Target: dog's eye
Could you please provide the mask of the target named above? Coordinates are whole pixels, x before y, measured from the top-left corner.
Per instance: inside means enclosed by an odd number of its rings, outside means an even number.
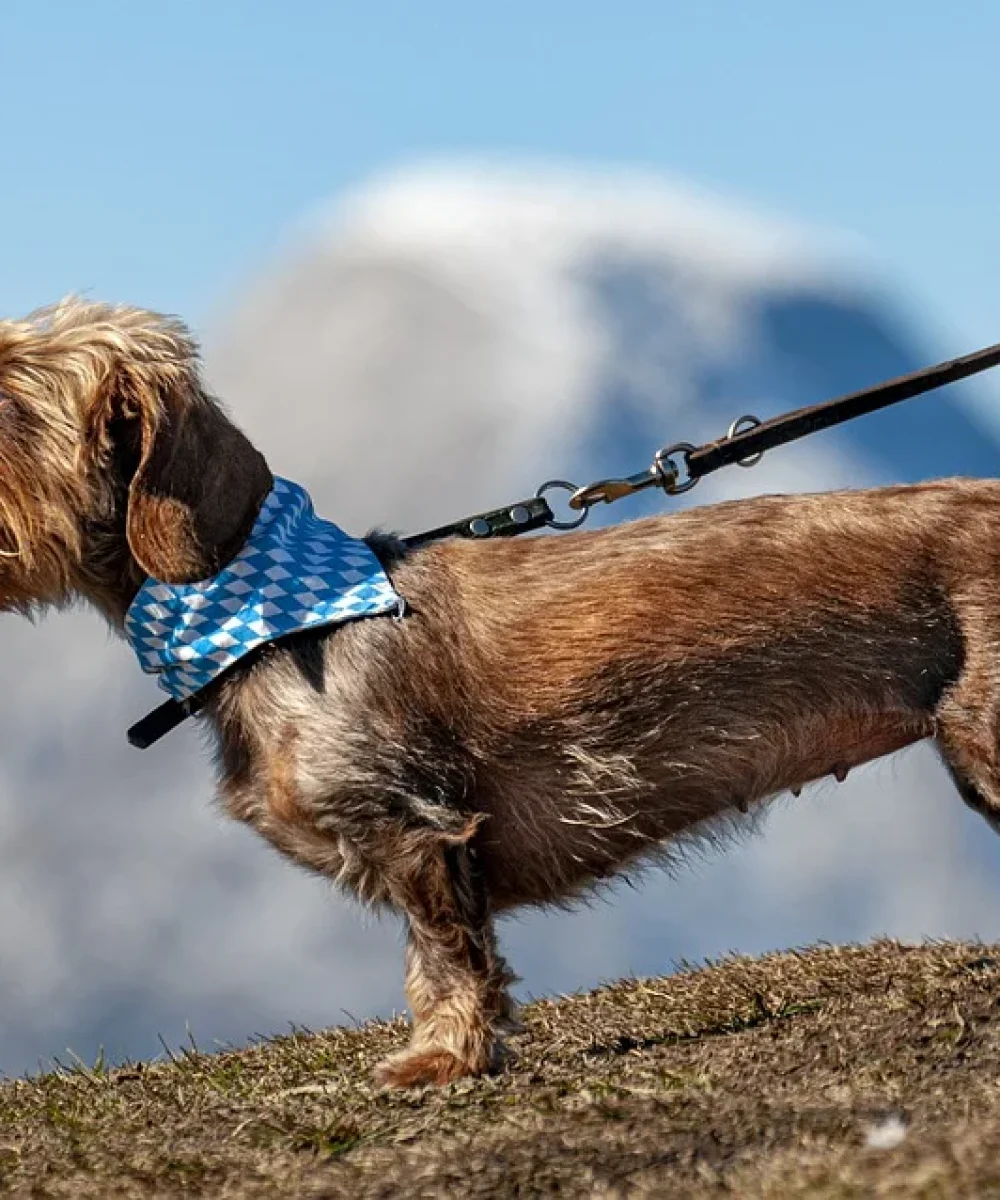
[[[18,408],[23,407],[18,397],[15,393],[1,386],[0,387],[0,412],[8,416]]]
[[[17,453],[31,452],[37,443],[37,438],[43,427],[39,419],[21,397],[10,391],[0,388],[0,455],[6,450]]]
[[[11,419],[17,415],[23,408],[23,404],[15,394],[5,389],[0,386],[0,419],[9,430]]]

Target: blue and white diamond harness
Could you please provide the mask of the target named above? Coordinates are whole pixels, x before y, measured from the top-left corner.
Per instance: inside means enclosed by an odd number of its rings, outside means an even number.
[[[188,699],[260,645],[292,633],[342,623],[356,618],[403,611],[404,605],[368,544],[315,515],[309,494],[295,483],[276,477],[247,541],[236,557],[216,576],[191,584],[173,585],[147,578],[125,616],[125,634],[145,672],[155,675],[160,686],[178,701]]]

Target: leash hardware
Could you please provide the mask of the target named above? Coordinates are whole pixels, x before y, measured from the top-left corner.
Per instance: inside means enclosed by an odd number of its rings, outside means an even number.
[[[501,537],[510,537],[539,529],[550,524],[553,518],[552,510],[542,495],[541,488],[533,498],[482,513],[418,534],[401,538],[403,544],[410,548],[418,548],[428,543],[451,537],[459,537],[480,540]]]
[[[697,481],[689,478],[680,483],[681,471],[673,460],[673,456],[680,453],[686,454],[695,448],[691,443],[678,443],[658,451],[651,465],[645,470],[629,476],[604,478],[582,487],[576,487],[563,481],[552,481],[543,487],[559,486],[572,491],[568,503],[570,508],[581,513],[581,517],[575,522],[556,527],[574,528],[582,522],[591,507],[600,503],[610,504],[652,487],[658,487],[668,494],[676,494],[689,490]]]
[[[552,490],[562,490],[571,493],[569,503],[571,507],[580,507],[573,505],[573,499],[581,489],[574,483],[564,480],[555,479],[547,481],[540,486],[536,493],[536,499],[543,499],[546,492]],[[589,515],[589,506],[586,506],[577,518],[569,521],[559,520],[552,514],[545,522],[548,527],[561,531],[572,530],[581,526]]]
[[[697,485],[699,478],[690,472],[690,455],[698,448],[689,442],[678,442],[658,450],[649,471],[656,471],[662,480],[660,484],[667,495],[679,495],[689,491]],[[682,455],[684,462],[684,468],[688,476],[681,482],[680,471],[673,460],[675,455]]]
[[[560,490],[569,492],[568,507],[580,515],[574,519],[564,521],[552,516],[545,522],[549,527],[561,531],[577,529],[585,522],[592,507],[600,503],[609,504],[652,487],[659,488],[669,495],[678,495],[692,489],[699,480],[686,470],[688,457],[696,448],[692,443],[680,442],[659,449],[648,469],[630,476],[606,478],[581,487],[567,480],[554,479],[544,482],[536,493],[536,498],[542,498],[547,491]],[[682,470],[673,459],[683,454],[686,476],[682,481]]]
[[[585,512],[594,505],[601,503],[611,504],[618,500],[656,486],[668,491],[676,480],[678,473],[672,464],[654,462],[649,468],[633,475],[619,478],[607,478],[576,489],[568,502],[570,509]]]
[[[762,420],[752,414],[744,414],[731,423],[726,436],[727,440],[731,440],[743,433],[746,433],[762,424]],[[735,465],[744,468],[750,468],[760,463],[765,454],[763,450],[736,461]]]
[[[699,480],[688,473],[682,481],[682,471],[674,460],[675,456],[683,455],[686,469],[688,455],[696,449],[692,443],[680,442],[661,448],[656,454],[650,466],[645,470],[630,476],[603,479],[575,490],[568,502],[571,509],[586,514],[591,507],[599,503],[609,504],[652,487],[658,487],[669,495],[677,495],[689,491]]]

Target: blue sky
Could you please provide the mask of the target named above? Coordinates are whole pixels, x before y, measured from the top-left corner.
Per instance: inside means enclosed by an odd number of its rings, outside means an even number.
[[[1000,234],[997,227],[1000,5],[981,0],[949,6],[917,0],[842,0],[828,6],[788,0],[601,0],[511,0],[499,5],[442,0],[354,2],[227,0],[6,0],[0,32],[0,247],[0,311],[15,314],[72,290],[174,310],[199,323],[225,304],[303,213],[377,171],[442,152],[504,152],[596,165],[612,163],[679,174],[770,211],[861,235],[938,334],[942,349],[959,351],[1000,338]]]

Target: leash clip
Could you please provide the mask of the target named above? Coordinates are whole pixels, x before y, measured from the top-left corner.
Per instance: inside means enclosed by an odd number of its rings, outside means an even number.
[[[626,497],[656,486],[668,491],[679,476],[673,464],[656,462],[649,468],[633,475],[619,478],[607,478],[576,489],[568,500],[569,507],[575,511],[585,511],[595,504],[602,503],[610,504]]]
[[[692,443],[680,442],[661,448],[656,454],[650,466],[645,470],[629,476],[603,479],[574,490],[568,501],[569,508],[585,514],[590,507],[600,503],[609,504],[652,487],[659,488],[669,495],[682,494],[696,485],[697,479],[688,475],[682,481],[682,468],[674,461],[676,456],[683,456],[686,470],[687,456],[696,449]],[[553,481],[545,487],[558,485],[572,489],[572,485],[565,484],[561,481]]]

